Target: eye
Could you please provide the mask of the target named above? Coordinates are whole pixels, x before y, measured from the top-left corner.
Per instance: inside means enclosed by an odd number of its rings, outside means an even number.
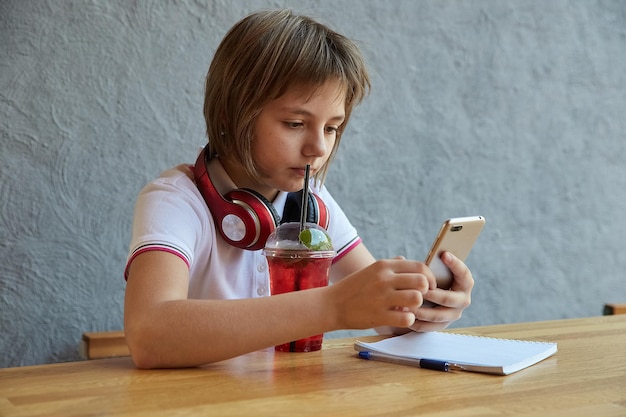
[[[303,124],[302,122],[294,121],[287,121],[285,122],[284,122],[287,127],[290,128],[294,129],[303,126]]]
[[[338,126],[327,126],[326,128],[326,132],[329,134],[336,133],[338,132],[339,128]]]

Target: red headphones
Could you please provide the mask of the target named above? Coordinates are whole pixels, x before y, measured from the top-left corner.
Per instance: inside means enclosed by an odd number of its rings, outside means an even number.
[[[206,168],[207,159],[205,150],[201,150],[194,168],[194,173],[196,184],[212,215],[217,228],[223,238],[231,245],[245,250],[258,250],[263,248],[268,237],[274,231],[278,224],[288,222],[300,220],[300,212],[302,191],[288,194],[284,212],[282,218],[276,211],[272,203],[254,190],[244,188],[231,190],[223,196],[217,191],[211,180]],[[315,223],[326,229],[329,223],[329,212],[323,201],[313,193],[309,193],[306,222]]]

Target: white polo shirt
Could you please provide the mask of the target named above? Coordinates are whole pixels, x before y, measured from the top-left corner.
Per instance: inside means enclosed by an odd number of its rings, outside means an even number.
[[[193,179],[193,167],[189,165],[180,165],[161,174],[159,178],[146,185],[140,193],[136,202],[130,247],[125,274],[127,279],[128,268],[134,257],[146,251],[157,250],[170,252],[185,261],[189,268],[190,277],[188,297],[198,299],[235,299],[259,297],[269,295],[269,278],[266,260],[261,250],[251,251],[233,247],[224,240],[216,229],[213,218]],[[327,231],[337,252],[336,261],[361,242],[356,230],[351,224],[342,210],[324,186],[317,188],[312,180],[310,190],[321,197],[330,211],[330,223]],[[212,181],[218,191],[223,195],[236,187],[218,160],[214,159],[208,163]],[[281,191],[273,202],[278,213],[282,214],[287,194]]]

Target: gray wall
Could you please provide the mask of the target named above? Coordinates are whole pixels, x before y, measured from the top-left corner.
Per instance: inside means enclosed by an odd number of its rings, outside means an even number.
[[[286,5],[320,19],[360,42],[373,74],[373,94],[355,113],[327,183],[376,257],[406,256],[422,260],[443,218],[477,214],[487,217],[486,229],[468,260],[476,281],[473,303],[457,326],[554,319],[598,315],[605,301],[625,301],[623,241],[626,228],[626,139],[626,1],[479,0],[473,1],[190,1],[5,1],[1,1],[0,146],[0,366],[14,366],[76,359],[81,332],[121,329],[124,286],[123,274],[134,200],[143,184],[174,163],[193,162],[197,150],[204,142],[202,111],[203,79],[215,48],[229,27],[249,12]]]

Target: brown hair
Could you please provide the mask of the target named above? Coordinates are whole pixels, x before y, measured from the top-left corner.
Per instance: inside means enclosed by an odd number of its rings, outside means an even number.
[[[256,118],[267,103],[278,98],[290,88],[303,86],[315,89],[330,80],[338,79],[346,90],[345,120],[337,134],[337,139],[326,164],[316,175],[316,179],[323,182],[330,162],[335,154],[352,110],[368,93],[370,86],[369,76],[361,53],[353,41],[308,17],[296,15],[289,10],[256,12],[234,25],[219,45],[206,77],[204,111],[208,140],[208,151],[210,158],[219,155],[239,162],[252,178],[258,178],[258,171],[252,156],[253,129]]]

